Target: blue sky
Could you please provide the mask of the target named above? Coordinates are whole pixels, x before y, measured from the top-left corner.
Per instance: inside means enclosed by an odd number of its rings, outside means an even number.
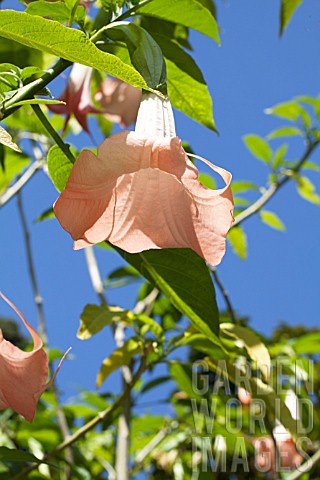
[[[213,41],[195,32],[191,32],[191,42],[194,47],[194,57],[202,70],[213,98],[215,118],[220,137],[177,112],[175,116],[178,136],[189,142],[196,153],[231,171],[235,179],[249,179],[261,185],[265,184],[268,172],[265,166],[250,155],[242,140],[243,134],[252,133],[264,136],[285,122],[264,114],[266,108],[299,95],[318,96],[320,88],[320,63],[317,58],[320,41],[320,21],[319,0],[307,0],[299,7],[283,37],[278,38],[280,1],[258,0],[217,0],[219,25],[221,29],[221,47],[217,46]],[[284,234],[270,229],[257,218],[251,218],[244,225],[249,241],[248,260],[241,260],[229,249],[218,270],[238,313],[249,316],[253,327],[264,334],[270,334],[280,320],[295,324],[319,326],[320,297],[319,280],[320,208],[301,199],[296,192],[294,185],[289,184],[268,204],[268,209],[276,211],[288,229]],[[65,363],[59,375],[59,384],[69,397],[81,386],[93,388],[100,363],[114,349],[114,343],[106,330],[86,343],[76,339],[80,313],[86,303],[98,303],[90,283],[82,251],[72,251],[72,241],[55,220],[33,224],[33,220],[57,199],[57,192],[47,177],[40,172],[32,179],[23,192],[40,290],[43,297],[50,343],[63,351],[72,346],[72,360]],[[28,275],[21,229],[18,221],[16,199],[0,210],[1,234],[1,290],[17,305],[32,324],[36,326],[36,311]],[[97,255],[103,277],[123,262],[117,254],[98,251]],[[111,291],[109,301],[122,307],[132,307],[134,289],[128,288]],[[289,158],[298,159],[303,149],[302,141],[289,141]],[[13,316],[5,304],[0,303],[0,314]],[[78,144],[90,146],[90,138],[84,134]],[[104,385],[103,390],[112,390],[117,383],[112,380]],[[4,0],[3,8],[13,7],[15,2]],[[313,180],[319,188],[319,177],[313,176]],[[318,162],[320,150],[312,158]],[[219,304],[224,307],[223,300],[218,295]],[[56,94],[62,89],[60,84]]]

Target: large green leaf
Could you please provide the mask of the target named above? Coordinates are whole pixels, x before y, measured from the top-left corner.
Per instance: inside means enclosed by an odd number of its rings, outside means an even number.
[[[152,1],[141,6],[138,6],[136,10],[137,14],[142,14],[159,18],[183,25],[194,29],[220,43],[218,27],[215,19],[211,11],[204,6],[201,1],[193,0],[152,0]]]
[[[166,82],[166,68],[160,47],[150,34],[143,28],[132,23],[126,22],[115,22],[105,27],[104,32],[108,37],[115,41],[124,41],[128,48],[132,64],[143,77],[150,88],[156,89],[165,84]]]
[[[296,9],[302,2],[302,0],[281,0],[280,22],[280,37],[290,21],[292,16]]]
[[[50,149],[48,153],[47,160],[48,169],[50,177],[55,186],[59,192],[63,191],[65,187],[71,171],[73,165],[69,158],[65,154],[57,145],[53,145]]]
[[[55,21],[49,20],[23,12],[18,12],[11,10],[2,10],[0,13],[0,36],[10,39],[36,49],[58,56],[67,60],[89,66],[105,72],[118,78],[139,88],[149,89],[145,81],[139,73],[131,66],[126,64],[114,55],[100,51],[88,38],[83,32],[72,28],[68,28]]]
[[[134,254],[130,254],[117,248],[116,249],[125,260],[132,265],[146,278],[164,293],[178,310],[189,318],[199,331],[203,333],[214,342],[219,342],[218,338],[219,324],[219,315],[215,295],[214,287],[207,267],[204,261],[196,253],[189,249],[169,249],[149,250]]]
[[[165,57],[166,61],[168,76],[167,75],[168,93],[171,102],[173,106],[201,124],[213,130],[216,130],[212,114],[212,100],[208,88],[201,72],[197,65],[189,54],[184,51],[178,44],[162,35],[155,34],[154,38],[160,46]]]
[[[38,459],[37,457],[30,453],[26,451],[15,449],[11,449],[4,446],[0,446],[0,461],[20,462],[25,463],[29,462],[34,463],[46,463],[48,462]]]

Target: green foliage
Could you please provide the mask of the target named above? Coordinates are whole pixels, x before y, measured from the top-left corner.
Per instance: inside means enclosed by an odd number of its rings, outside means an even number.
[[[161,49],[149,33],[141,27],[132,23],[126,22],[114,22],[108,26],[103,30],[106,35],[114,41],[124,41],[128,48],[132,64],[142,76],[150,88],[160,90],[166,86],[166,69]]]
[[[78,62],[105,72],[118,78],[139,88],[149,89],[146,83],[139,73],[130,66],[124,63],[114,55],[102,52],[89,40],[83,32],[65,27],[57,22],[51,21],[37,16],[33,16],[23,12],[19,12],[4,10],[0,12],[0,36],[14,40],[26,46],[32,47],[40,50],[66,59],[72,62]],[[75,47],[72,50],[69,48],[71,44]]]
[[[52,3],[44,0],[38,0],[32,3],[27,6],[26,13],[39,16],[46,17],[61,23],[75,23],[83,25],[85,18],[85,11],[83,6],[78,6],[75,11],[74,15],[72,17],[72,8],[69,7],[68,2],[61,3],[61,2]]]
[[[231,246],[234,251],[241,259],[245,259],[247,256],[247,238],[245,233],[243,229],[239,226],[234,226],[236,227],[232,227],[228,234],[228,240]]]
[[[251,134],[253,135],[246,135],[243,139],[246,145],[246,146],[255,157],[267,163],[270,163],[272,158],[272,151],[268,143],[262,138],[256,135]]]
[[[47,162],[49,174],[52,181],[59,192],[63,191],[65,187],[71,171],[73,165],[70,160],[60,148],[58,145],[53,145],[48,152]]]
[[[192,250],[186,249],[174,249],[150,250],[136,254],[129,254],[117,248],[116,250],[121,254],[126,261],[132,265],[146,278],[157,286],[170,300],[175,307],[190,319],[190,320],[200,331],[204,333],[214,342],[218,341],[217,337],[218,333],[218,311],[216,303],[214,287],[211,280],[209,273],[204,261],[196,254]]]
[[[317,205],[320,205],[320,197],[315,191],[315,186],[311,181],[311,180],[306,177],[299,175],[295,175],[294,179],[296,183],[298,193],[306,200]]]
[[[302,2],[302,0],[281,0],[280,22],[280,37],[283,33],[283,32],[287,26],[290,21],[292,16],[296,9]]]
[[[192,28],[220,43],[217,23],[211,11],[204,7],[201,1],[195,0],[152,0],[154,1],[139,6],[139,3],[136,9],[137,13],[170,21],[177,21],[182,25]]]
[[[0,169],[0,192],[2,192],[7,188],[17,175],[19,175],[28,164],[29,164],[30,160],[28,156],[23,154],[16,153],[15,151],[7,149],[5,153],[4,160],[4,170]]]
[[[283,223],[275,213],[270,211],[265,210],[261,210],[260,213],[261,220],[269,226],[273,228],[281,231],[285,231],[285,226]]]

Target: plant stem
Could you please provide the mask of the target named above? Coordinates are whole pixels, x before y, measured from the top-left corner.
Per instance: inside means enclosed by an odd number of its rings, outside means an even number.
[[[10,199],[16,195],[33,176],[37,171],[43,167],[44,162],[41,160],[37,160],[32,163],[20,178],[9,188],[0,196],[0,208],[6,204]]]
[[[56,143],[63,152],[69,159],[73,164],[75,161],[75,159],[70,150],[70,149],[69,145],[65,144],[61,137],[60,136],[52,126],[49,121],[45,114],[42,111],[39,105],[32,105],[33,110],[44,127],[51,136]]]
[[[131,389],[129,388],[127,396],[123,399],[122,406],[122,411],[119,415],[116,454],[116,465],[115,467],[117,480],[129,480],[129,451],[130,433],[131,411]],[[93,287],[102,304],[108,305],[104,292],[104,288],[95,255],[93,247],[87,247],[85,250],[85,256],[89,273]],[[126,391],[132,382],[132,373],[130,367],[124,365],[121,369],[123,391]],[[118,348],[122,347],[124,343],[125,330],[122,323],[118,322],[116,327],[113,331],[115,340]]]
[[[297,480],[302,477],[305,473],[309,472],[317,464],[320,462],[320,450],[317,451],[317,452],[304,463],[297,468],[299,469],[297,469],[288,476],[287,475],[287,480]]]
[[[18,90],[16,94],[8,100],[6,101],[3,109],[0,113],[0,119],[5,118],[13,113],[18,107],[14,107],[15,103],[22,100],[31,99],[67,68],[73,63],[64,59],[59,59],[55,65],[44,73],[41,78],[37,79]]]
[[[227,291],[224,287],[217,273],[216,269],[208,269],[210,270],[219,289],[224,298],[230,318],[234,324],[239,324],[239,322],[237,318],[230,299],[229,295]]]
[[[253,215],[257,213],[264,207],[280,188],[284,186],[292,177],[287,175],[281,178],[277,181],[271,184],[267,190],[263,194],[260,198],[245,210],[238,215],[237,216],[231,228],[235,227]],[[311,154],[319,144],[320,141],[318,140],[311,141],[307,140],[307,147],[302,157],[291,170],[292,174],[299,172],[299,171],[303,165],[308,159]]]

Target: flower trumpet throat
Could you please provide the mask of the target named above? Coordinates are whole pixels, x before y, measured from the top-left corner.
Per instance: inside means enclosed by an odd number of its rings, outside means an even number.
[[[172,109],[168,99],[163,99],[154,94],[143,94],[134,132],[124,131],[107,138],[98,148],[97,156],[88,150],[82,151],[73,167],[65,189],[54,205],[55,214],[63,228],[70,233],[75,242],[75,250],[107,240],[131,254],[150,249],[173,248],[191,248],[213,266],[220,262],[225,252],[226,236],[232,222],[233,201],[230,186],[231,174],[222,168],[214,166],[206,160],[199,158],[222,177],[226,185],[223,189],[212,190],[202,185],[198,180],[198,170],[190,161],[182,147],[180,139],[176,137]]]

